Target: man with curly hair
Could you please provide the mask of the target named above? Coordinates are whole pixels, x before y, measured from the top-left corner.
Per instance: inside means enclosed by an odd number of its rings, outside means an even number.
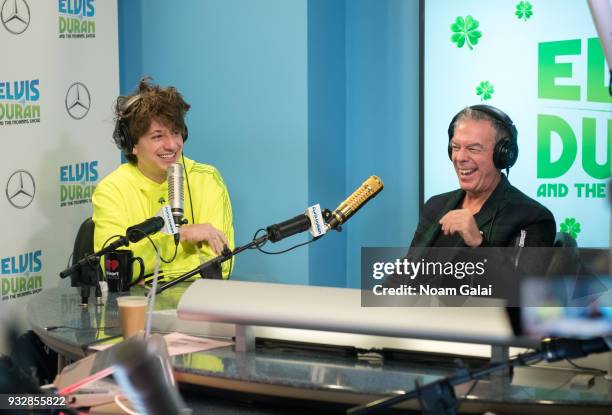
[[[113,139],[128,161],[104,178],[97,187],[93,196],[93,220],[95,224],[94,249],[99,250],[115,235],[125,235],[127,228],[154,216],[167,202],[168,188],[167,169],[175,163],[179,163],[184,172],[184,218],[189,222],[180,228],[180,242],[177,248],[172,236],[158,233],[128,246],[136,255],[144,260],[146,274],[150,275],[155,265],[156,253],[152,241],[166,259],[173,256],[176,248],[176,258],[162,265],[162,273],[168,280],[198,266],[203,262],[217,256],[226,247],[233,250],[234,242],[231,205],[227,189],[219,171],[213,166],[196,162],[183,156],[183,146],[188,134],[184,118],[190,106],[174,87],[160,87],[149,82],[149,78],[143,78],[135,92],[130,95],[118,97],[115,107],[116,125]],[[228,277],[231,265],[225,262],[221,269],[213,270],[214,277]]]

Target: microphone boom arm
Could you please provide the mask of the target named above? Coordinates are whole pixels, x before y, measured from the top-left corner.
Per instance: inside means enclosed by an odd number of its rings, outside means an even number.
[[[158,287],[155,294],[159,294],[175,285],[188,279],[204,270],[214,264],[220,265],[234,256],[243,251],[265,243],[268,239],[268,235],[266,234],[258,238],[253,240],[247,244],[236,248],[232,251],[228,249],[224,249],[222,253],[216,257],[203,263],[199,266],[179,277],[168,282],[163,285]]]
[[[116,241],[108,245],[104,248],[96,252],[86,256],[80,260],[64,270],[59,273],[60,278],[64,279],[80,269],[84,266],[92,261],[99,261],[99,258],[104,255],[121,247],[129,246],[129,240],[127,236],[123,236]]]

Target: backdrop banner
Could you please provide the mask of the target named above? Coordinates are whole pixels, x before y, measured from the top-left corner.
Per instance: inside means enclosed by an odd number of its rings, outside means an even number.
[[[84,219],[91,215],[91,196],[99,180],[119,165],[120,158],[111,141],[113,125],[112,105],[119,92],[117,0],[57,0],[53,1],[3,0],[1,4],[0,40],[4,53],[0,70],[0,134],[4,148],[0,172],[2,223],[0,238],[0,303],[7,308],[22,307],[42,290],[70,283],[59,278],[58,274],[69,262],[77,229]]]

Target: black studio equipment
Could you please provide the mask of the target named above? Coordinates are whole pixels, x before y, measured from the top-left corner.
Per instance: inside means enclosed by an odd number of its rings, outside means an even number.
[[[150,235],[151,235],[161,230],[164,226],[164,219],[160,217],[156,216],[144,221],[136,225],[127,228],[126,232],[126,236],[129,241],[130,242],[134,243],[139,241]]]

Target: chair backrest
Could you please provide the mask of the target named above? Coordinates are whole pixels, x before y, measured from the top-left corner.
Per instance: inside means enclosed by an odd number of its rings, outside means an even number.
[[[555,275],[578,275],[580,268],[580,255],[576,240],[570,235],[564,232],[557,232],[555,238],[553,246],[560,249],[554,251],[548,264],[548,268],[546,274],[550,276]]]
[[[72,264],[74,264],[86,256],[94,252],[93,244],[95,225],[91,217],[87,217],[81,225],[78,230],[76,236],[74,244],[73,251]]]
[[[94,252],[94,236],[95,224],[90,216],[80,226],[76,236],[73,249],[72,265]],[[71,286],[78,287],[85,285],[94,287],[99,280],[103,276],[99,261],[92,261],[87,265],[82,267],[71,275]]]
[[[569,234],[564,232],[557,232],[555,236],[555,238],[553,246],[556,247],[577,247],[577,243],[575,239]]]

